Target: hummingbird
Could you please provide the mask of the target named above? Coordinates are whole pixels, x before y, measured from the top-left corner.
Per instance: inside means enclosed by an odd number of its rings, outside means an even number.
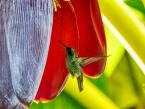
[[[60,41],[58,42],[66,48],[66,64],[68,71],[71,75],[71,76],[76,78],[78,83],[78,86],[80,93],[83,89],[83,67],[84,67],[94,62],[96,62],[105,58],[109,56],[104,56],[88,57],[78,57],[78,56],[74,48],[69,47],[65,45],[61,42]]]

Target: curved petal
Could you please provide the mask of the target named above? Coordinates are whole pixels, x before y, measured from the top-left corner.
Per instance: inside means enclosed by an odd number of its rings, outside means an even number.
[[[50,100],[57,96],[60,93],[64,86],[67,79],[68,75],[66,64],[66,52],[65,47],[62,46],[59,42],[59,41],[68,46],[75,48],[78,46],[78,31],[76,26],[76,22],[72,8],[69,7],[71,6],[67,3],[69,2],[60,1],[61,8],[56,12],[54,14],[53,27],[51,41],[48,56],[47,62],[44,73],[39,90],[35,99],[37,101],[41,100],[43,102]]]
[[[40,87],[36,97],[37,102],[38,101],[40,100],[45,101],[50,100],[52,99],[60,93],[63,88],[68,75],[66,67],[66,53],[65,48],[58,43],[58,41],[60,41],[66,45],[77,50],[79,57],[89,57],[106,56],[106,42],[102,23],[100,11],[98,5],[98,3],[94,0],[74,0],[71,2],[66,2],[60,1],[62,7],[54,14],[53,30],[49,53],[47,63]],[[84,73],[88,76],[93,77],[97,77],[101,73],[104,68],[106,60],[106,57],[102,60],[97,62],[95,62],[89,65],[84,68]]]
[[[79,57],[93,57],[102,56],[106,56],[106,42],[103,28],[100,11],[99,9],[98,2],[97,0],[72,0],[72,5],[73,5],[75,10],[78,27],[79,33]],[[84,68],[84,72],[87,76],[92,77],[97,77],[101,73],[105,66],[106,60],[106,58],[104,58],[104,59],[97,62],[95,62],[89,65]]]

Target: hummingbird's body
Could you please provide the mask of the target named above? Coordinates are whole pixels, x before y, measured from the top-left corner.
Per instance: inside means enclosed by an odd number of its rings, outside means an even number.
[[[81,71],[80,63],[79,63],[77,58],[75,57],[77,57],[73,49],[72,48],[68,48],[66,49],[67,53],[67,57],[66,61],[68,69],[71,74],[72,75],[76,77],[80,76],[79,75],[80,69]]]
[[[78,57],[74,49],[65,45],[61,42],[58,42],[66,48],[66,63],[68,71],[72,76],[77,78],[79,90],[82,91],[83,89],[83,67],[84,67],[94,62],[96,62],[105,58],[107,57],[105,56],[89,57]]]
[[[66,47],[67,56],[66,61],[66,62],[68,69],[69,72],[72,76],[77,78],[78,82],[79,90],[82,91],[83,89],[83,83],[82,85],[83,81],[83,76],[82,69],[80,65],[81,61],[80,62],[78,57],[77,59],[77,56],[73,48]]]

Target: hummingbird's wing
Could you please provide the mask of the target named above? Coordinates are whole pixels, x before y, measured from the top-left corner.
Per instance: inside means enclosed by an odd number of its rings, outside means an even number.
[[[107,59],[105,58],[109,56],[99,56],[97,57],[79,57],[78,60],[80,62],[80,66],[83,67],[84,67],[90,64],[104,59]]]

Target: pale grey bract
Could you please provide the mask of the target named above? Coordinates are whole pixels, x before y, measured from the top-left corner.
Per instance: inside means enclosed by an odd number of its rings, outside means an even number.
[[[29,106],[33,100],[37,92],[40,82],[44,69],[46,62],[50,42],[52,26],[53,14],[52,0],[0,0],[0,109],[24,109],[24,108]]]

